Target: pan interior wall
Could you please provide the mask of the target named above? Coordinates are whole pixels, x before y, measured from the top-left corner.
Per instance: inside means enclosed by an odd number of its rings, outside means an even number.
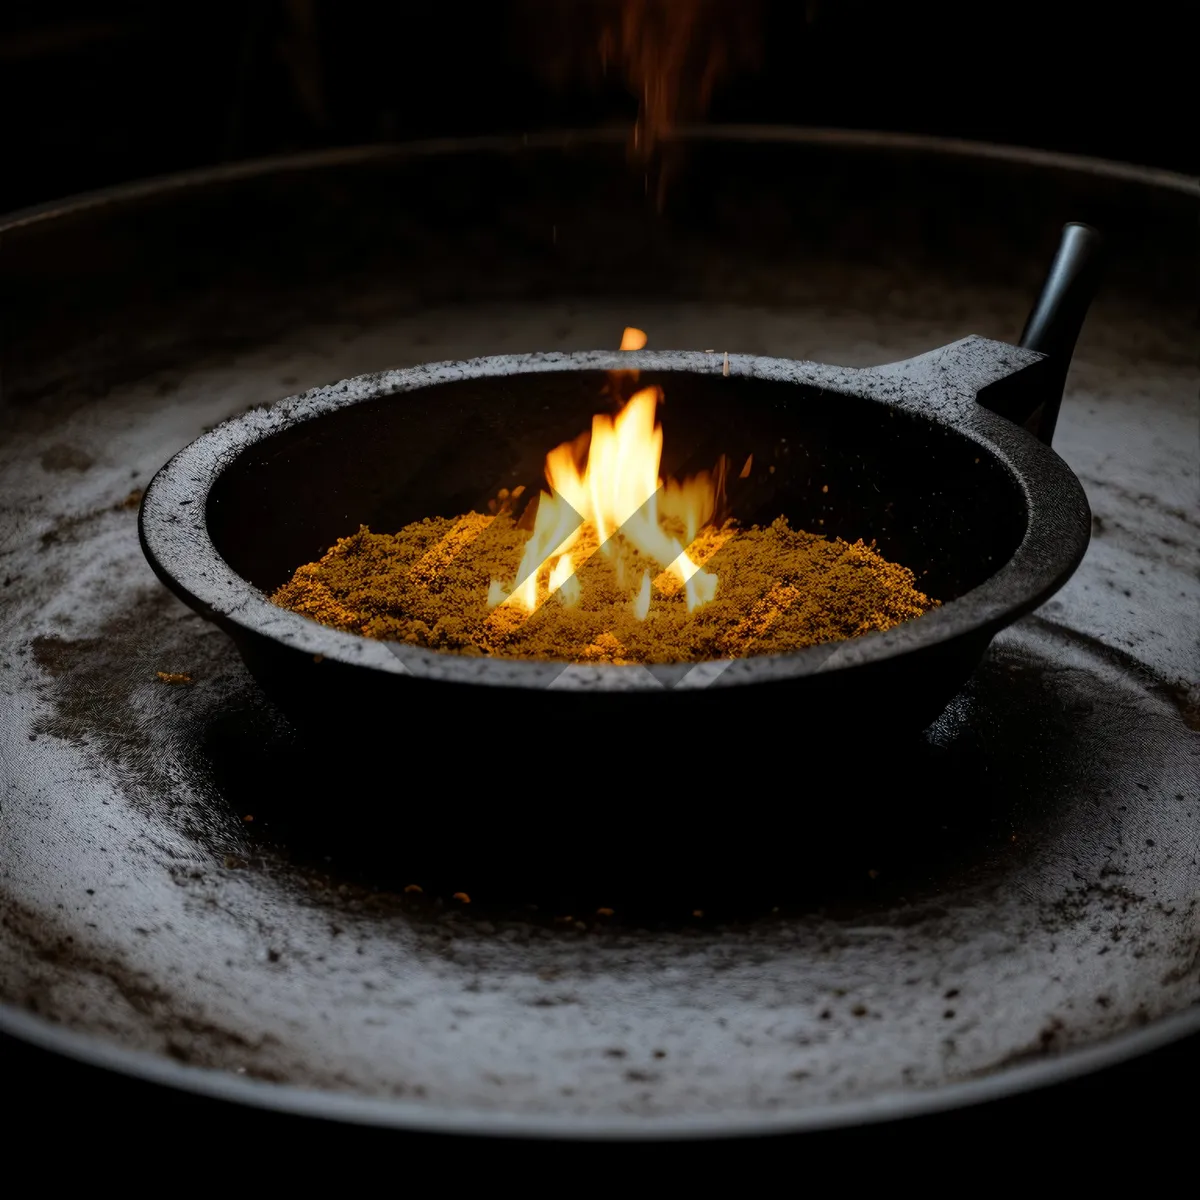
[[[783,514],[795,526],[834,537],[875,542],[884,555],[913,569],[923,589],[940,600],[951,600],[987,580],[1014,552],[1025,530],[1026,510],[1017,482],[983,447],[943,427],[872,401],[772,381],[670,372],[643,372],[638,386],[659,385],[666,396],[658,411],[664,432],[663,475],[677,477],[713,467],[722,453],[730,462],[729,513],[743,525],[766,524]],[[461,380],[368,401],[293,426],[252,446],[221,474],[209,495],[208,524],[216,548],[240,575],[267,592],[362,524],[389,533],[421,518],[485,510],[501,487],[541,487],[545,454],[588,429],[593,413],[614,411],[602,371],[563,372]],[[748,477],[738,477],[752,458]]]

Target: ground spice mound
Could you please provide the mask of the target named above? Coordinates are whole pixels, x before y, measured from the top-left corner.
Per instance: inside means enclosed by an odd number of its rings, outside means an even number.
[[[372,638],[402,642],[440,651],[579,662],[648,663],[696,661],[783,652],[890,628],[923,614],[938,604],[917,589],[912,571],[885,559],[872,547],[792,529],[782,516],[769,526],[742,529],[732,523],[702,532],[688,553],[720,578],[715,598],[689,614],[683,589],[661,564],[626,556],[620,577],[608,557],[598,552],[576,569],[583,592],[573,608],[555,592],[532,614],[487,602],[491,580],[513,580],[529,533],[509,516],[472,513],[457,519],[429,517],[394,534],[373,533],[365,526],[337,542],[320,560],[304,565],[270,597],[275,604],[339,629]],[[634,601],[646,571],[653,580],[650,609],[643,621],[634,614]]]

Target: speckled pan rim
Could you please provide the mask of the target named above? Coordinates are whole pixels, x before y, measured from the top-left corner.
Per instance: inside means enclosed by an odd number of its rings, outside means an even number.
[[[146,1082],[254,1108],[346,1123],[400,1129],[409,1132],[565,1141],[674,1141],[809,1133],[940,1113],[997,1101],[1116,1066],[1200,1032],[1200,1004],[1092,1046],[1068,1050],[1047,1059],[1013,1065],[988,1076],[969,1079],[927,1091],[891,1092],[868,1099],[799,1111],[716,1116],[623,1117],[583,1121],[553,1114],[517,1115],[480,1109],[440,1110],[408,1100],[388,1100],[256,1080],[222,1070],[187,1066],[147,1052],[125,1049],[96,1037],[69,1030],[0,1002],[0,1031],[47,1051]]]
[[[228,627],[271,639],[301,653],[366,669],[480,686],[538,689],[563,676],[562,663],[515,659],[488,659],[395,646],[338,631],[276,606],[227,564],[211,541],[204,516],[211,490],[225,467],[255,443],[284,428],[325,416],[362,401],[414,392],[452,380],[571,370],[601,370],[634,366],[645,370],[720,373],[722,358],[701,352],[639,352],[632,354],[605,352],[504,356],[422,366],[356,377],[236,416],[187,445],[157,473],[145,491],[138,528],[146,556],[162,581],[196,610]],[[1088,543],[1091,519],[1081,484],[1060,458],[1025,431],[961,395],[949,400],[909,384],[902,395],[887,395],[896,370],[940,353],[885,368],[852,369],[763,357],[729,356],[731,374],[862,396],[923,417],[974,442],[1012,475],[1023,493],[1029,519],[1024,537],[1013,556],[983,584],[921,617],[889,631],[779,655],[762,655],[726,662],[705,688],[737,687],[853,669],[908,655],[965,636],[993,633],[1039,605],[1063,585],[1081,561]],[[566,684],[592,691],[657,691],[663,685],[642,666],[604,666],[578,671]]]

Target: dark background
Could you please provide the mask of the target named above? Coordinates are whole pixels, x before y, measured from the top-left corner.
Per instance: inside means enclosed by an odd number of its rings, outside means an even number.
[[[714,122],[795,123],[923,132],[1043,147],[1200,173],[1200,141],[1188,97],[1184,6],[1142,4],[1127,8],[1048,3],[904,4],[879,0],[510,0],[465,4],[447,0],[373,4],[355,0],[219,0],[188,6],[143,0],[9,2],[0,18],[0,108],[5,130],[0,176],[0,212],[148,175],[268,154],[355,143],[632,122],[637,110],[636,87],[611,60],[607,76],[601,72],[601,27],[616,22],[628,4],[648,31],[638,46],[649,60],[686,48],[681,97],[696,97],[711,53],[737,61],[716,84],[706,114]],[[656,51],[652,27],[670,13],[670,26]]]

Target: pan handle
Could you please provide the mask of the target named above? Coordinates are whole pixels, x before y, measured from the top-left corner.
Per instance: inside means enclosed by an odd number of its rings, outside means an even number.
[[[1088,310],[1100,284],[1104,239],[1096,229],[1084,223],[1072,222],[1064,226],[1059,247],[1021,336],[1020,346],[1048,356],[1042,379],[1031,407],[1027,391],[1022,405],[1014,392],[1005,395],[1010,404],[997,405],[995,410],[1026,427],[1048,445],[1052,441],[1063,396],[1063,391],[1074,348]]]

